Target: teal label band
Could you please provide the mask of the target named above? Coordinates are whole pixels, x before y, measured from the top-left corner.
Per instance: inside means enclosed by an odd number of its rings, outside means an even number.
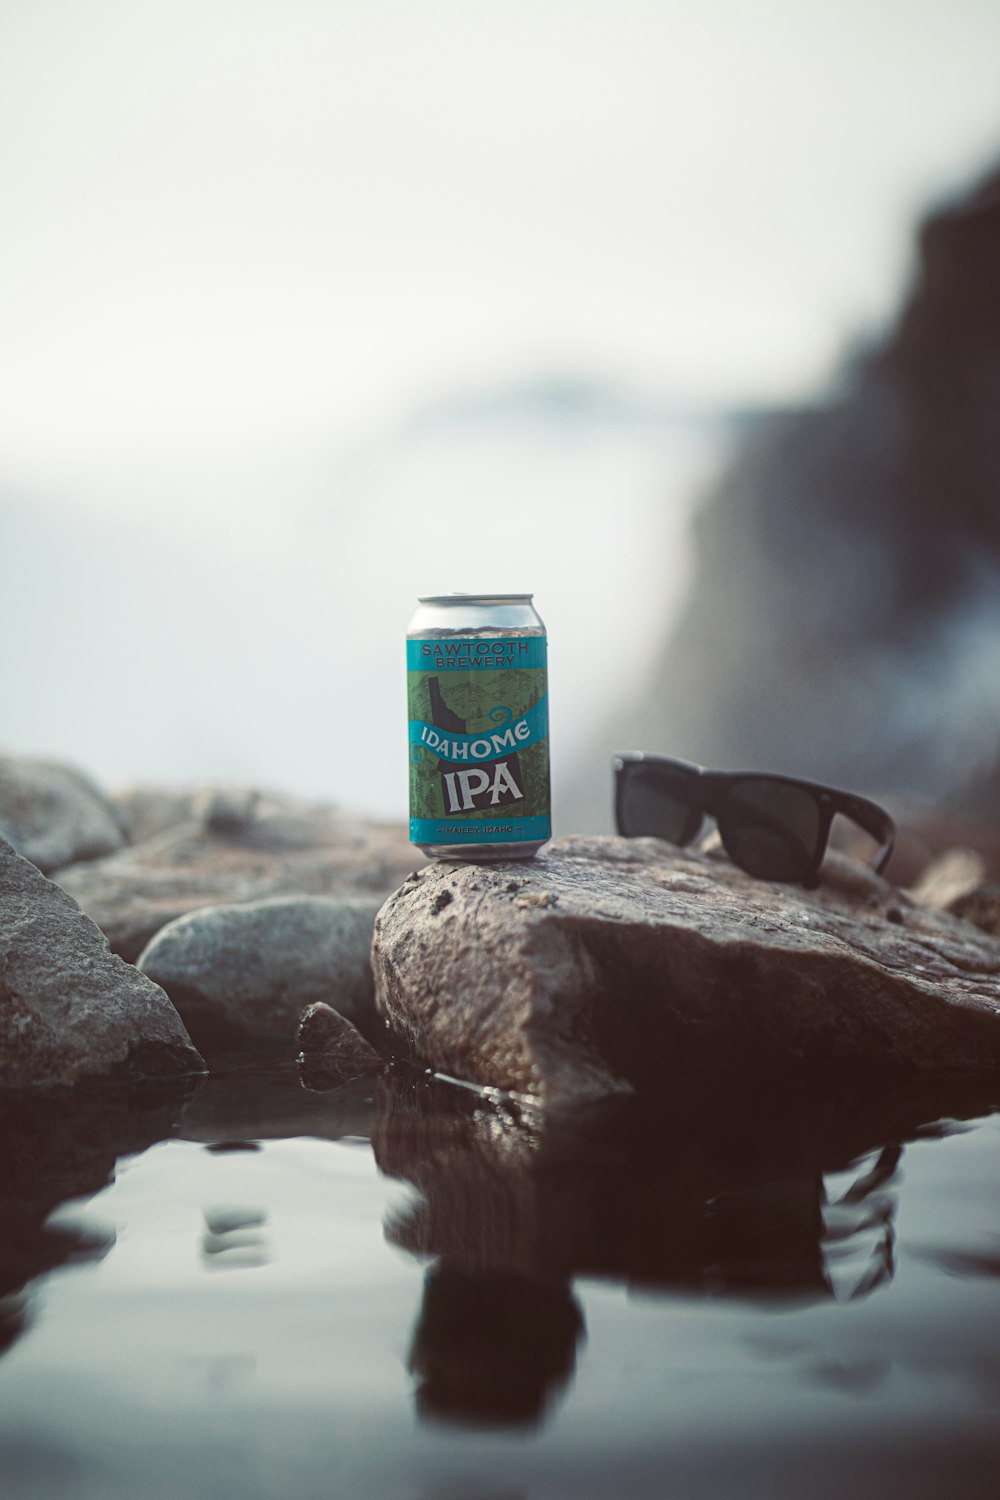
[[[547,663],[547,641],[544,637],[466,638],[451,639],[407,639],[407,671],[436,672],[458,670],[479,672],[545,668]]]
[[[550,822],[546,645],[544,637],[470,635],[408,641],[408,740],[411,825],[415,841],[434,844],[542,842],[551,837]]]
[[[428,818],[410,818],[410,841],[417,844],[470,843],[509,843],[547,841],[551,836],[551,820],[549,816],[528,816],[521,818],[499,819],[486,821],[460,822]]]
[[[481,734],[462,733],[443,729],[422,720],[411,720],[408,725],[411,762],[416,764],[422,754],[432,754],[436,760],[454,764],[483,763],[512,752],[525,750],[548,735],[547,695],[517,719],[507,706],[497,705],[489,711],[489,721],[497,726]]]

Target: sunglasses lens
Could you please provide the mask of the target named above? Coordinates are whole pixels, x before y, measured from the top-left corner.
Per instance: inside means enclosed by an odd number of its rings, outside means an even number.
[[[776,780],[746,778],[732,786],[718,815],[719,830],[726,849],[733,861],[755,876],[776,881],[796,881],[803,877],[814,861],[820,834],[820,809],[814,798],[801,788]]]
[[[691,779],[663,768],[628,764],[621,773],[618,803],[618,832],[625,836],[653,836],[683,845],[691,842],[700,829],[703,819],[697,797],[697,790]]]

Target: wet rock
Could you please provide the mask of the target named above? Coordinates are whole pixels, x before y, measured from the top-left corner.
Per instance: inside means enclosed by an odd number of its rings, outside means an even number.
[[[138,958],[138,968],[169,993],[197,1045],[213,1050],[222,1043],[252,1040],[292,1043],[303,1008],[322,999],[363,1029],[375,1025],[373,978],[370,963],[371,935],[381,897],[347,895],[336,897],[278,897],[250,903],[207,907],[174,920],[156,935]]]
[[[354,1079],[380,1071],[384,1065],[383,1059],[352,1023],[329,1005],[319,1002],[308,1007],[301,1017],[298,1033],[299,1062],[303,1081],[310,1089],[323,1090],[336,1088]]]
[[[0,833],[20,853],[46,873],[76,861],[93,859],[119,850],[126,843],[120,814],[92,780],[71,766],[26,758],[0,756]]]
[[[678,851],[658,840],[580,839],[557,840],[533,862],[491,865],[435,863],[410,878],[379,912],[373,949],[378,1005],[394,1036],[422,1063],[459,1078],[539,1096],[545,1104],[572,1103],[630,1089],[662,1088],[667,1074],[711,1065],[782,1075],[791,1070],[995,1069],[1000,1059],[1000,946],[946,914],[916,908],[901,892],[844,859],[828,858],[824,885],[814,892],[756,881],[721,858]]]
[[[105,938],[72,898],[0,839],[0,1083],[10,1087],[41,1084],[69,1084],[100,1077],[170,1076],[200,1071],[204,1065],[165,992],[110,951]]]
[[[402,826],[351,819],[331,808],[265,797],[235,805],[233,796],[209,792],[193,800],[191,821],[105,859],[58,871],[55,877],[107,934],[113,950],[133,962],[160,929],[179,916],[210,905],[245,903],[276,896],[352,894],[385,898],[420,861]]]

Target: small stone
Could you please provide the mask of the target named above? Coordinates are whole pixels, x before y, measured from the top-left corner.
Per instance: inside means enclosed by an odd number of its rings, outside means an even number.
[[[75,1084],[83,1080],[114,1077],[173,1077],[204,1071],[204,1065],[171,1002],[161,988],[111,952],[105,938],[72,898],[0,839],[0,1083],[8,1087]]]
[[[72,766],[20,757],[0,757],[0,833],[15,849],[45,873],[81,860],[91,860],[118,850],[126,843],[122,817],[91,779]]]
[[[203,827],[209,832],[227,835],[241,835],[256,821],[258,807],[261,800],[260,793],[254,789],[205,788],[196,799],[194,809]]]
[[[304,1082],[311,1089],[324,1090],[338,1087],[356,1078],[381,1071],[385,1061],[350,1021],[329,1005],[319,1002],[308,1007],[302,1016],[298,1033],[299,1060]]]

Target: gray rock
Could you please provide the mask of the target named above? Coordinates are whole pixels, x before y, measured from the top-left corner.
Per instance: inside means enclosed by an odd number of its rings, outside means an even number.
[[[111,799],[128,837],[128,843],[139,844],[157,837],[168,830],[190,822],[195,818],[196,790],[189,788],[175,788],[160,786],[138,786],[112,792]]]
[[[380,1071],[384,1065],[383,1059],[352,1023],[337,1010],[319,1001],[305,1009],[298,1030],[299,1063],[302,1080],[306,1086],[315,1090],[335,1089],[354,1079]]]
[[[570,1103],[631,1088],[661,1087],[668,1073],[711,1065],[786,1075],[789,1070],[995,1069],[1000,1059],[1000,945],[946,914],[916,908],[900,891],[844,860],[828,858],[823,886],[814,892],[755,881],[722,858],[678,851],[656,840],[578,839],[557,840],[533,862],[487,865],[436,863],[413,875],[379,912],[373,949],[378,1005],[393,1034],[420,1062],[457,1078],[539,1096],[543,1103]]]
[[[120,815],[94,782],[74,767],[27,758],[2,756],[0,760],[0,833],[16,850],[46,873],[79,860],[89,860],[117,851],[126,843]]]
[[[240,784],[202,783],[196,786],[178,787],[140,785],[114,792],[111,800],[132,844],[138,844],[193,823],[205,832],[238,837],[248,835],[255,824],[269,829],[273,838],[276,821],[280,821],[286,841],[290,827],[296,827],[300,841],[315,843],[320,829],[330,831],[340,819],[337,810],[328,804],[310,803]]]
[[[333,1005],[362,1030],[375,1025],[374,988],[370,962],[371,933],[381,897],[347,896],[334,897],[279,897],[246,904],[207,907],[172,921],[155,936],[140,956],[137,967],[167,991],[199,1046],[211,1049],[221,1043],[251,1039],[292,1043],[303,1008],[320,1000]]]
[[[8,1087],[41,1084],[73,1084],[86,1078],[172,1076],[204,1070],[204,1066],[176,1011],[161,988],[110,952],[105,938],[72,898],[0,839],[0,1082]]]
[[[276,896],[352,893],[385,899],[420,860],[401,825],[366,822],[344,816],[331,808],[268,798],[243,803],[241,816],[235,816],[234,798],[208,793],[193,800],[191,821],[104,859],[58,871],[56,877],[107,934],[113,950],[133,962],[159,930],[177,917],[210,905],[245,903]]]
[[[951,913],[994,937],[1000,937],[1000,883],[986,882],[953,898],[947,908]]]

